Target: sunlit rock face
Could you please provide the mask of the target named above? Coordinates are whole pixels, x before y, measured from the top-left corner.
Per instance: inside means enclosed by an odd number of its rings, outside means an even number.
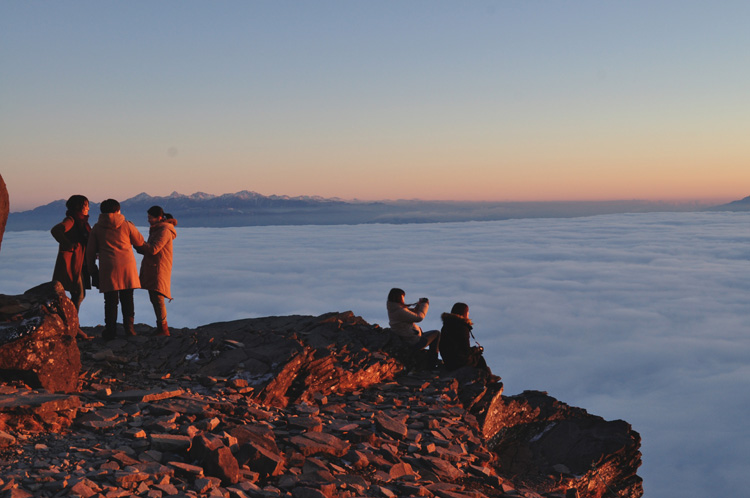
[[[16,382],[0,387],[0,446],[16,447],[12,455],[35,454],[33,467],[19,457],[0,460],[0,475],[11,477],[24,491],[54,489],[55,494],[92,496],[104,489],[116,496],[177,495],[332,497],[383,496],[499,497],[556,498],[565,496],[638,498],[643,494],[635,471],[640,461],[638,436],[625,421],[608,422],[535,391],[504,397],[501,381],[472,366],[455,371],[420,365],[399,337],[346,311],[315,316],[278,316],[216,323],[192,329],[172,329],[170,337],[153,337],[149,325],[136,324],[137,336],[102,342],[101,326],[83,329],[95,339],[78,343],[85,372],[80,376],[78,395],[45,395]],[[83,460],[89,471],[85,483],[55,462]],[[23,411],[31,413],[20,427],[16,422]],[[28,432],[43,429],[50,432],[29,437]],[[44,453],[36,449],[42,443],[50,448]],[[59,426],[70,428],[51,435]]]
[[[75,338],[79,330],[78,316],[74,306],[58,282],[51,282],[36,287],[18,296],[0,295],[0,379],[22,381],[32,388],[42,388],[51,392],[70,392],[76,390],[81,366],[79,350]]]
[[[2,177],[0,174],[0,248],[1,248],[3,236],[5,229],[7,221],[9,210],[9,198],[6,186]]]
[[[538,391],[526,391],[518,395],[497,400],[484,422],[484,428],[492,427],[491,446],[500,459],[501,467],[522,479],[539,482],[538,491],[553,492],[562,489],[577,489],[582,497],[599,498],[606,495],[634,497],[642,495],[642,480],[636,473],[641,462],[640,435],[626,422],[621,420],[607,421],[580,408],[572,407]],[[542,478],[551,475],[557,477],[558,481]]]

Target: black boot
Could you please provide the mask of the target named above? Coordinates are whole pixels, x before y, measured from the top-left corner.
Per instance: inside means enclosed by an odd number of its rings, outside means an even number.
[[[105,341],[109,341],[115,339],[116,335],[116,323],[112,324],[106,324],[104,329],[102,332],[102,337]]]

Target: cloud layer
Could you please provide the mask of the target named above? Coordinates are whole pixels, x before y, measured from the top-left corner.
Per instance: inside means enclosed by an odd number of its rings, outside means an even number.
[[[502,376],[508,395],[535,388],[608,419],[625,418],[643,436],[644,486],[647,497],[741,496],[744,492],[744,470],[750,458],[750,428],[746,425],[750,386],[750,234],[746,231],[747,215],[731,213],[668,213],[603,216],[563,220],[541,219],[412,225],[308,226],[178,230],[173,279],[174,302],[168,304],[170,326],[182,327],[256,316],[320,313],[351,310],[368,321],[386,326],[385,297],[392,286],[405,288],[407,303],[426,295],[432,302],[423,329],[440,329],[439,315],[457,301],[469,303],[477,339],[483,344],[492,370]],[[51,277],[57,247],[47,232],[6,233],[0,258],[3,294],[19,293]],[[103,321],[103,298],[94,290],[82,304],[81,323],[93,326]],[[136,292],[136,322],[153,323],[153,313],[144,290]]]

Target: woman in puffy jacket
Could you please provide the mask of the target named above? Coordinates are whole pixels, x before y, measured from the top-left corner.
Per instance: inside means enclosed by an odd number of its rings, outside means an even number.
[[[483,348],[477,346],[473,347],[469,344],[472,333],[473,324],[469,317],[469,305],[459,302],[453,305],[450,313],[443,313],[441,317],[443,324],[441,331],[441,354],[445,367],[449,370],[454,370],[466,366],[470,366],[480,369],[489,382],[498,382],[500,378],[492,373],[483,356]]]
[[[147,218],[150,226],[148,239],[145,244],[136,250],[144,256],[141,263],[140,276],[141,288],[148,290],[150,302],[152,303],[156,317],[156,330],[154,335],[169,336],[165,299],[172,300],[170,288],[173,257],[173,241],[176,237],[176,230],[177,220],[167,213],[159,206],[153,206],[147,210]]]
[[[446,368],[450,370],[454,370],[463,366],[469,365],[471,351],[470,338],[473,324],[469,317],[469,307],[464,303],[455,303],[450,313],[443,313],[441,317],[443,324],[441,331],[442,348],[441,353]]]

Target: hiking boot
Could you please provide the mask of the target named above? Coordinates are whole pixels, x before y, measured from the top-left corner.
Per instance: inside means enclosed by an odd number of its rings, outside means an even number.
[[[123,325],[127,336],[135,336],[137,335],[134,328],[134,317],[125,317],[124,320]]]
[[[169,333],[168,325],[166,321],[162,321],[162,322],[157,323],[157,327],[154,331],[153,336],[170,336],[170,331]]]

